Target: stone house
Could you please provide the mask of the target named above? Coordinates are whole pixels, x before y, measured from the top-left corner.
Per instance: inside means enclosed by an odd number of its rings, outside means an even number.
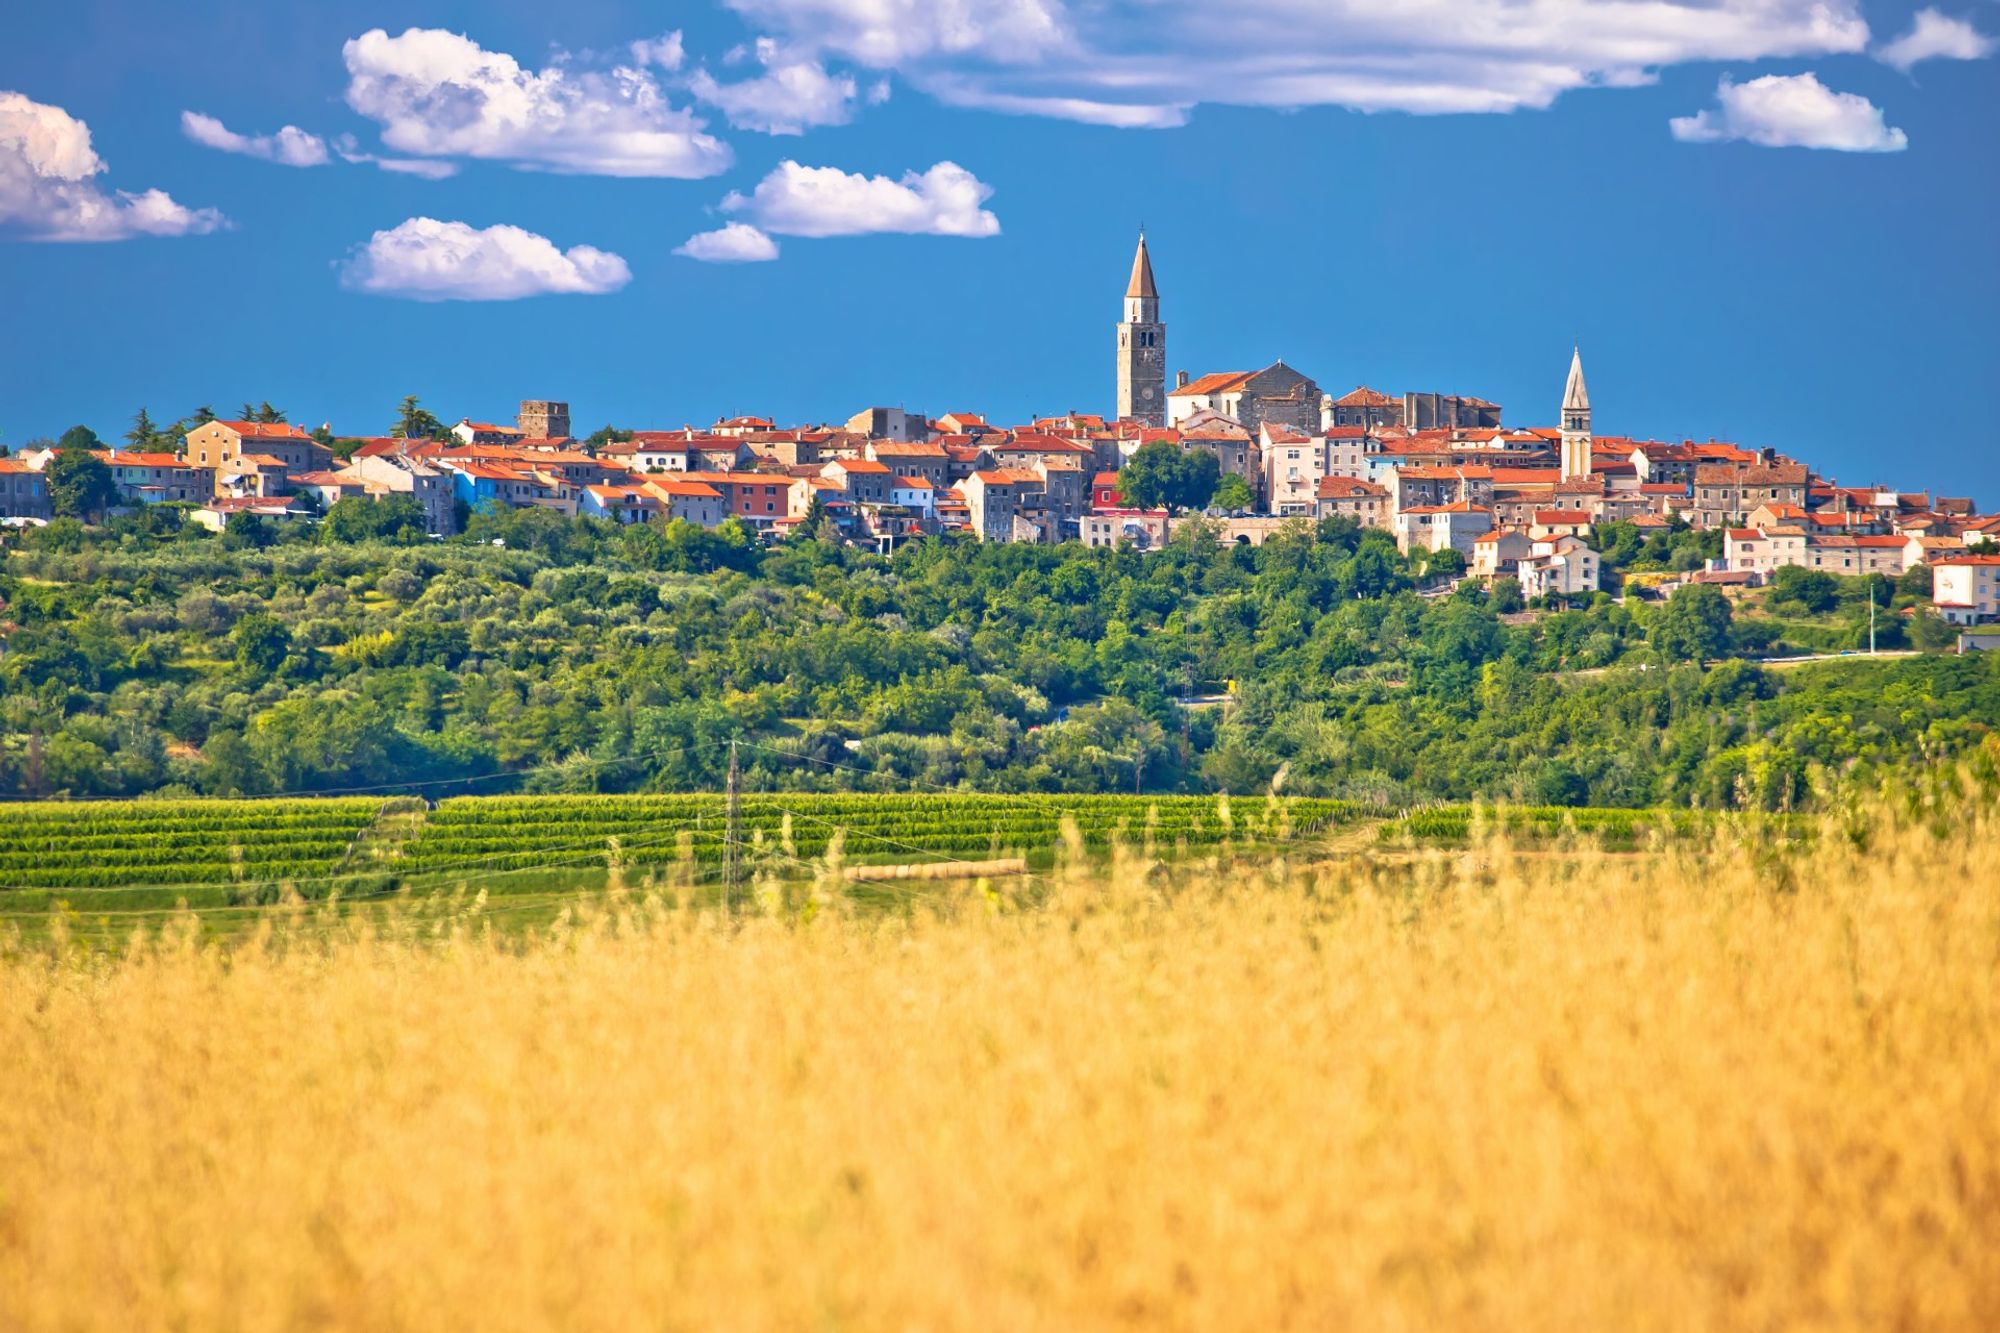
[[[2000,619],[2000,555],[1968,553],[1939,558],[1931,565],[1933,580],[1933,603],[1940,615],[1953,624],[1968,625]]]
[[[1535,542],[1521,531],[1508,529],[1491,531],[1475,539],[1472,558],[1469,563],[1469,572],[1476,577],[1488,579],[1515,574],[1517,564],[1534,556]]]
[[[1439,466],[1407,465],[1390,470],[1385,480],[1395,512],[1413,508],[1442,506],[1461,502],[1481,506],[1491,506],[1494,494],[1493,469],[1483,465],[1449,465]]]
[[[1697,465],[1693,474],[1692,522],[1700,528],[1743,526],[1752,511],[1764,504],[1780,504],[1804,507],[1807,499],[1808,471],[1804,464],[1765,461],[1750,465],[1719,463]]]
[[[820,469],[820,477],[836,483],[847,498],[857,504],[883,504],[891,502],[890,492],[896,475],[882,462],[866,459],[830,461]]]
[[[1186,379],[1168,394],[1168,424],[1176,426],[1205,409],[1234,419],[1249,431],[1256,431],[1267,421],[1308,432],[1322,428],[1322,395],[1317,385],[1308,377],[1279,362],[1259,372],[1222,372],[1191,381]]]
[[[950,460],[944,445],[928,442],[906,442],[883,440],[871,442],[864,456],[889,467],[899,476],[922,476],[939,488],[945,487],[950,479]]]
[[[0,518],[47,520],[53,518],[52,502],[45,475],[21,460],[0,457]]]
[[[1579,537],[1565,535],[1536,541],[1531,555],[1516,564],[1516,576],[1526,597],[1534,598],[1552,595],[1572,596],[1598,591],[1600,584],[1600,557]]]
[[[185,502],[197,503],[215,494],[214,478],[211,473],[188,463],[172,452],[93,451],[111,470],[122,504],[141,504]]]
[[[1594,526],[1594,517],[1589,511],[1576,509],[1543,509],[1535,511],[1530,522],[1529,535],[1536,540],[1567,536],[1586,539]]]
[[[1775,570],[1782,567],[1806,565],[1806,533],[1797,527],[1775,527],[1767,529],[1751,527],[1725,529],[1721,569],[1760,575],[1760,581],[1766,581]]]
[[[1016,519],[1025,511],[1041,509],[1045,493],[1045,479],[1040,473],[1024,469],[988,469],[974,472],[958,485],[968,509],[971,530],[983,541],[1011,541],[1015,539]]]
[[[185,460],[195,468],[215,473],[217,493],[222,493],[224,469],[246,454],[276,461],[282,476],[331,468],[334,458],[331,450],[291,423],[262,423],[215,420],[186,433]]]
[[[1327,475],[1326,456],[1327,443],[1324,437],[1267,421],[1260,428],[1260,485],[1253,490],[1262,496],[1268,513],[1283,516],[1310,516],[1316,511],[1318,484]]]
[[[1359,479],[1368,479],[1368,455],[1375,442],[1365,427],[1357,426],[1331,426],[1323,430],[1326,475]]]
[[[1216,456],[1222,475],[1239,475],[1248,483],[1254,496],[1261,488],[1261,465],[1256,438],[1241,425],[1218,414],[1205,412],[1192,420],[1180,432],[1180,445],[1186,449],[1201,449]]]
[[[1470,566],[1477,538],[1494,529],[1494,516],[1491,508],[1463,502],[1439,506],[1422,506],[1397,512],[1392,522],[1399,548],[1406,553],[1415,550],[1440,551],[1448,547],[1457,550]]]
[[[1348,517],[1365,527],[1387,528],[1391,525],[1390,498],[1387,489],[1374,483],[1349,477],[1329,476],[1321,479],[1316,489],[1314,515],[1319,518]]]
[[[369,495],[377,498],[400,494],[410,496],[424,512],[427,531],[434,535],[449,536],[458,530],[455,508],[455,485],[448,471],[404,456],[390,455],[356,456],[336,475],[358,481]]]
[[[660,496],[643,484],[625,484],[621,485],[593,484],[580,488],[577,495],[579,516],[597,518],[625,525],[661,520],[666,511],[666,505]]]
[[[1338,398],[1327,396],[1322,400],[1322,427],[1328,429],[1347,427],[1365,431],[1404,426],[1402,405],[1396,398],[1364,386],[1357,386],[1354,390]]]

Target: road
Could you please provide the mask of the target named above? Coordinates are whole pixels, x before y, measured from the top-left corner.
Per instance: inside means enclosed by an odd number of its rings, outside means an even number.
[[[1718,659],[1704,664],[1710,667],[1723,661],[1740,660],[1768,670],[1782,670],[1808,664],[1832,661],[1908,658],[1923,655],[1917,650],[1883,650],[1871,655],[1863,649],[1840,653],[1817,654],[1773,659],[1735,658]],[[1614,670],[1655,669],[1650,663],[1634,667],[1621,664],[1613,667],[1584,669],[1556,674],[1575,676],[1598,676]]]

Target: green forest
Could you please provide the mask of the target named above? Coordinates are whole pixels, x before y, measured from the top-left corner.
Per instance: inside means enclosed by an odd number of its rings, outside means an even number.
[[[92,528],[64,520],[18,538],[0,564],[0,794],[12,797],[260,795],[409,790],[423,795],[717,790],[736,738],[746,788],[1296,794],[1395,806],[1467,798],[1556,805],[1796,808],[1812,800],[1821,776],[1962,753],[2000,721],[2000,654],[1949,655],[1950,634],[1923,602],[1927,578],[1844,580],[1797,570],[1746,601],[1694,586],[1659,602],[1598,595],[1573,606],[1525,608],[1512,581],[1448,592],[1426,586],[1437,571],[1345,521],[1304,524],[1257,549],[1223,545],[1197,524],[1155,553],[928,540],[882,558],[814,537],[766,548],[742,527],[618,526],[531,510],[474,515],[463,536],[436,542],[398,504],[346,501],[313,527],[237,523],[216,537],[161,509]],[[1880,647],[1928,649],[1918,656],[1773,667],[1736,659],[1866,648],[1872,603]],[[1652,552],[1614,532],[1599,534],[1614,567],[1682,566],[1699,533]]]

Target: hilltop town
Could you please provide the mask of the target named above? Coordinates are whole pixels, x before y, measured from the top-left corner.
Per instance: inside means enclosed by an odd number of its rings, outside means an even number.
[[[1596,433],[1580,348],[1572,352],[1555,426],[1506,426],[1500,405],[1472,395],[1355,389],[1336,395],[1282,361],[1260,370],[1167,376],[1167,329],[1150,250],[1140,237],[1116,330],[1115,407],[1110,414],[1069,413],[1006,426],[970,410],[928,416],[901,408],[869,407],[836,424],[786,427],[750,414],[698,428],[605,430],[578,440],[568,402],[524,400],[512,424],[462,419],[449,427],[409,399],[391,436],[339,436],[329,423],[309,432],[266,404],[226,420],[205,409],[173,429],[141,419],[122,447],[94,447],[122,508],[181,503],[195,522],[221,532],[237,521],[310,522],[344,502],[405,497],[434,536],[453,535],[481,506],[531,507],[622,524],[680,521],[711,529],[735,521],[767,542],[805,531],[887,552],[913,539],[958,534],[982,541],[1158,547],[1186,522],[1208,523],[1223,541],[1255,546],[1297,520],[1342,519],[1385,531],[1441,578],[1516,579],[1525,598],[1569,600],[1601,590],[1606,525],[1637,533],[1720,532],[1719,551],[1677,581],[1757,586],[1788,566],[1847,576],[1933,571],[1933,604],[1948,622],[1968,625],[2000,617],[2000,516],[1979,514],[1972,499],[1835,483],[1803,459],[1732,443],[1641,439]],[[0,522],[44,524],[58,508],[47,471],[61,446],[47,441],[0,460]]]

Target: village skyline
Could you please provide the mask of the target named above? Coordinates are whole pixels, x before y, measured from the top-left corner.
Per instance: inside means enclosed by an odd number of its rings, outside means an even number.
[[[582,426],[680,426],[751,413],[803,425],[877,402],[1018,421],[1072,411],[1104,414],[1105,307],[1142,222],[1171,276],[1176,371],[1248,370],[1284,358],[1326,387],[1461,391],[1508,404],[1515,422],[1549,421],[1548,365],[1585,346],[1606,427],[1635,437],[1734,440],[1807,457],[1846,484],[1886,482],[2000,501],[2000,460],[1983,439],[1983,385],[2000,347],[2000,180],[1988,127],[2000,117],[1988,13],[1914,4],[1739,4],[1594,7],[1587,28],[1551,9],[1546,62],[1478,45],[1487,0],[1464,0],[1463,31],[1417,30],[1387,5],[1348,6],[1337,24],[1284,31],[1258,3],[1224,33],[1178,1],[1133,14],[1048,0],[977,0],[949,33],[920,5],[883,29],[847,0],[730,0],[658,13],[622,3],[545,10],[439,0],[264,19],[246,0],[186,0],[167,13],[83,0],[18,16],[0,60],[0,269],[14,306],[0,349],[0,441],[13,448],[83,422],[110,438],[140,405],[164,419],[249,398],[344,432],[380,431],[409,392],[453,416],[502,417],[524,396],[570,400]],[[1252,74],[1282,55],[1297,68],[1283,84]],[[1373,83],[1350,61],[1373,51]]]

